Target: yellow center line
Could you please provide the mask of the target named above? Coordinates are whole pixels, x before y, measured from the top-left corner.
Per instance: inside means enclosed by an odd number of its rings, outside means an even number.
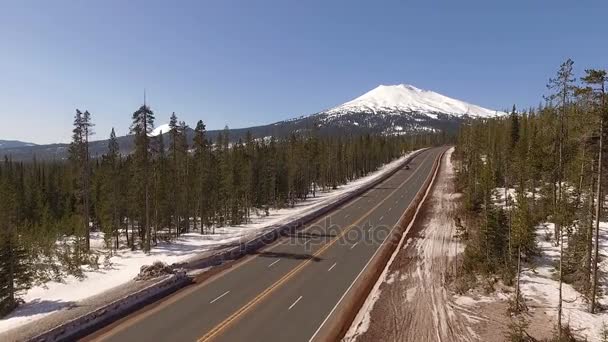
[[[209,341],[224,330],[233,322],[247,312],[276,289],[286,282],[330,247],[349,231],[357,226],[361,221],[385,202],[415,175],[420,170],[427,159],[429,158],[430,154],[427,155],[414,172],[387,196],[376,205],[364,214],[345,230],[340,233],[337,237],[330,241],[315,252],[311,258],[301,263],[273,284],[267,288],[246,304],[240,308],[231,315],[197,340],[200,342]]]
[[[260,256],[256,254],[249,256],[227,269],[213,276],[206,280],[198,286],[187,289],[172,296],[155,307],[148,310],[134,317],[125,319],[126,321],[97,337],[95,340],[101,341],[129,327],[162,310],[168,306],[207,286],[217,280],[232,272]],[[305,232],[318,224],[322,221],[331,218],[332,212],[310,223],[303,229],[299,232]],[[276,242],[263,248],[259,251],[270,251],[290,241],[287,237],[283,242]],[[350,201],[338,209],[342,210],[348,208],[361,201],[365,197],[360,197]],[[428,156],[414,170],[412,174],[404,183],[408,181],[420,168]],[[368,193],[376,188],[372,188],[364,193]],[[379,185],[384,184],[388,179],[378,184]],[[427,150],[421,153],[429,151]]]

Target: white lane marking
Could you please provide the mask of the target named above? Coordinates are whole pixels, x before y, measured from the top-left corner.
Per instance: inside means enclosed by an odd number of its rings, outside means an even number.
[[[381,216],[379,219],[379,221],[383,221],[382,220],[384,217],[385,216]]]
[[[309,342],[313,341],[330,317],[341,303],[354,285],[359,279],[376,255],[380,250],[380,248],[377,248],[371,257],[363,268],[347,289],[339,300],[335,305],[315,332],[309,340]],[[415,220],[417,216],[419,210],[425,201],[428,195],[433,184],[439,168],[437,168],[431,179],[430,185],[427,189],[421,201],[417,207],[413,217],[408,226],[403,234],[401,239],[395,251],[391,257],[392,260],[396,254],[402,248],[403,242]],[[397,225],[394,225],[389,234],[391,234]],[[389,264],[393,261],[389,259]]]
[[[401,198],[404,198],[404,195],[402,193]]]
[[[268,265],[268,269],[269,268],[271,267],[280,261],[280,259],[277,260]]]
[[[210,302],[210,304],[211,304],[217,301],[229,293],[231,291],[227,291],[221,295]]]
[[[350,214],[346,214],[344,217],[344,219],[347,219],[349,215]]]
[[[287,309],[290,310],[302,299],[302,296],[301,296]]]
[[[328,270],[328,273],[330,271],[336,266],[337,262],[333,264]]]
[[[356,245],[357,247],[358,242],[357,242],[351,246],[350,249],[353,249]]]
[[[389,213],[392,209],[392,208],[391,206],[388,210]]]

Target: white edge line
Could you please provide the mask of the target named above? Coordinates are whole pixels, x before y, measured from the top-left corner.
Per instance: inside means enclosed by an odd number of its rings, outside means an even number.
[[[419,210],[426,200],[427,197],[431,190],[436,176],[440,168],[439,165],[436,170],[423,198],[418,206],[414,215],[408,226],[403,234],[401,239],[397,247],[393,253],[383,272],[383,273],[387,271],[390,264],[394,259],[400,250],[402,245],[409,230],[411,229],[419,211]],[[368,261],[364,267],[353,281],[333,308],[309,340],[309,342],[313,341],[316,336],[348,293],[363,273],[374,258],[380,249],[381,248],[377,248],[373,255]],[[391,233],[395,229],[396,225],[391,229]],[[375,284],[375,286],[379,284]]]
[[[210,302],[210,304],[211,304],[217,301],[229,293],[231,291],[227,291],[221,295]]]
[[[277,260],[268,265],[268,269],[269,268],[271,267],[280,261],[280,259]]]
[[[290,310],[302,299],[302,296],[301,296],[287,309]]]

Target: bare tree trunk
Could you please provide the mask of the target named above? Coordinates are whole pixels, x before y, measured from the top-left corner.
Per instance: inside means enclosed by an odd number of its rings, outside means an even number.
[[[586,239],[585,273],[584,275],[585,279],[585,289],[586,295],[590,295],[591,285],[591,274],[592,262],[593,240],[593,235],[594,223],[593,219],[594,215],[594,198],[595,178],[591,177],[592,180],[589,191],[589,204],[588,211],[590,219],[589,224],[587,228]],[[594,168],[594,164],[591,164],[591,174],[593,174]]]
[[[129,246],[128,231],[128,217],[126,217],[126,222],[123,223],[125,224],[120,224],[123,226],[125,235],[126,237],[126,246]]]
[[[509,269],[511,269],[512,265],[512,211],[510,207],[509,209],[509,198],[507,186],[508,186],[507,178],[505,175],[505,189],[504,193],[505,199],[505,206],[508,211],[508,241],[509,265]]]
[[[486,197],[484,193],[484,208],[485,228],[485,233],[486,247],[485,245],[486,253],[486,258],[489,263],[489,219],[487,207],[488,205]]]
[[[521,248],[522,247],[518,246],[518,258],[517,269],[516,290],[516,310],[519,314],[520,310],[520,285],[521,265]]]
[[[560,244],[560,252],[559,269],[560,267],[559,274],[559,289],[558,310],[558,322],[557,326],[558,330],[558,341],[561,341],[562,331],[562,296],[563,274],[563,235],[560,230],[560,238],[559,236]]]
[[[557,222],[557,217],[556,213],[558,212],[558,197],[557,192],[558,194],[557,187],[557,180],[552,184],[553,188],[553,203],[554,209],[553,220],[555,221],[554,228],[554,237],[556,241],[556,245],[559,244],[559,226]]]
[[[562,289],[563,285],[563,246],[562,215],[561,210],[563,198],[563,189],[562,185],[563,179],[563,152],[564,128],[564,119],[566,107],[566,92],[564,92],[563,103],[563,107],[560,119],[559,150],[558,179],[558,198],[557,203],[559,216],[556,221],[556,227],[559,234],[558,242],[560,246],[559,277],[559,292],[558,315],[558,340],[561,341],[562,331],[562,299],[563,293]]]
[[[596,198],[597,197],[596,203],[595,224],[595,248],[593,272],[593,283],[591,301],[591,313],[595,313],[596,303],[596,297],[598,278],[599,241],[599,224],[601,217],[603,203],[602,192],[602,179],[603,149],[603,139],[604,131],[603,127],[604,123],[603,116],[600,120],[600,136],[599,143],[598,166],[598,177]]]
[[[159,222],[158,217],[158,199],[157,197],[155,201],[154,224],[154,229],[153,242],[156,247],[157,244],[157,234]]]

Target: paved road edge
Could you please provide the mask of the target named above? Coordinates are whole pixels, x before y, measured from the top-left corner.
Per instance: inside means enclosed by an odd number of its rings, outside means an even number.
[[[431,190],[439,170],[442,158],[448,149],[444,149],[435,159],[432,170],[413,200],[398,221],[397,227],[372,257],[368,263],[344,294],[322,324],[309,341],[338,341],[343,338],[374,287],[379,278],[411,226],[414,222],[418,212]]]

